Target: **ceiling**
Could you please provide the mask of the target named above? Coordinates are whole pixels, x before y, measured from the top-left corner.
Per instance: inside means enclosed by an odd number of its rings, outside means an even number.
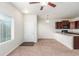
[[[40,3],[36,4],[30,4],[27,2],[12,2],[13,5],[23,13],[26,14],[37,14],[42,16],[43,17],[49,15],[49,17],[54,19],[67,18],[74,18],[79,16],[79,9],[78,5],[79,7],[79,2],[52,2],[57,5],[56,6],[55,8],[49,6],[45,6],[43,10],[42,11],[40,10],[41,4]]]

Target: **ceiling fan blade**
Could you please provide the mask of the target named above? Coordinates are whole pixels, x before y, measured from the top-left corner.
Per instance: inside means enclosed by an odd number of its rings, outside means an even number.
[[[41,2],[29,2],[29,4],[36,4]]]
[[[52,7],[56,7],[56,5],[50,2],[48,2],[48,5]]]
[[[45,7],[41,6],[40,10],[44,10],[42,9]]]

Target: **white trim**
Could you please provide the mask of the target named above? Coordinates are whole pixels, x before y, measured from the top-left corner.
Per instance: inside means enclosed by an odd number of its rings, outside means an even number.
[[[5,54],[3,55],[6,56],[12,52],[14,50],[20,45],[23,43],[20,44],[16,46],[15,47]]]

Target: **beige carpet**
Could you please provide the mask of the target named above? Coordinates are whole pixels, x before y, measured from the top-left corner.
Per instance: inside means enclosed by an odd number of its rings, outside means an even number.
[[[76,50],[71,50],[60,43],[55,40],[39,40],[38,43],[37,43],[33,46],[20,46],[7,56],[78,56],[79,54],[79,50],[78,49]]]

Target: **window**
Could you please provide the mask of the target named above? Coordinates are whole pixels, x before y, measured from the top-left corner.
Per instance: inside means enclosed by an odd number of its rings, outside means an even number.
[[[10,40],[11,40],[11,39],[12,33],[11,35],[12,31],[12,27],[11,29],[12,25],[12,17],[2,14],[0,14],[0,43],[3,42]]]

